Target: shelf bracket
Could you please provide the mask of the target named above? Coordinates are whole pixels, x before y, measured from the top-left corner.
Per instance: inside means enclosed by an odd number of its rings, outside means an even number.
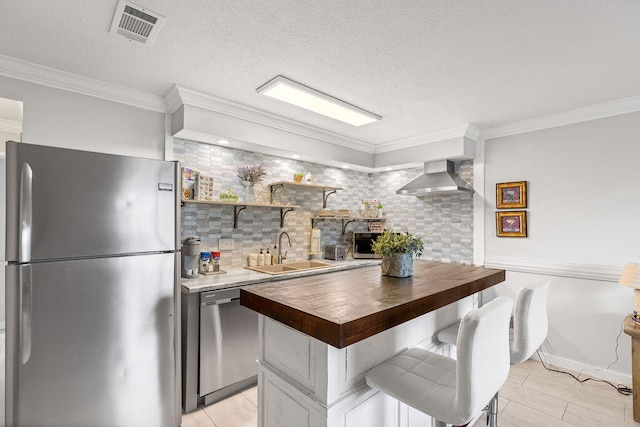
[[[238,219],[240,212],[247,208],[247,206],[236,206],[238,205],[234,206],[234,218],[233,229],[238,228]]]
[[[315,227],[319,222],[324,221],[325,221],[325,219],[319,218],[311,218],[311,220],[312,228],[316,228]]]
[[[343,236],[346,232],[346,226],[350,223],[355,221],[354,219],[346,220],[346,223],[344,219],[342,221],[342,234]]]
[[[281,216],[280,224],[280,228],[284,228],[284,221],[286,214],[292,211],[294,211],[294,208],[280,208],[280,218]]]
[[[337,191],[338,190],[334,190],[327,192],[327,190],[323,190],[323,209],[325,209],[327,205],[327,200],[330,195],[336,193]]]
[[[278,184],[276,185],[269,185],[270,193],[270,203],[273,204],[274,204],[274,197],[277,190],[282,188],[285,186],[282,184]]]

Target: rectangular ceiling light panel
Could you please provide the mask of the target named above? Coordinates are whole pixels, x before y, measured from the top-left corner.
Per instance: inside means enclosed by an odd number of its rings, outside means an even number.
[[[359,126],[380,120],[382,117],[362,109],[353,105],[281,76],[277,76],[257,89],[257,92],[262,94],[323,115],[355,126]]]
[[[157,36],[160,29],[166,20],[166,18],[156,13],[124,0],[120,0],[117,5],[110,30],[110,32],[120,35],[130,40],[138,42],[147,45],[151,45]]]

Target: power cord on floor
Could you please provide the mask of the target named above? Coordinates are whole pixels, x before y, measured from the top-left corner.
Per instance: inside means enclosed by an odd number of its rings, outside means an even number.
[[[626,386],[620,384],[616,385],[606,380],[599,379],[588,377],[584,379],[580,379],[572,373],[551,368],[546,365],[543,359],[542,354],[538,348],[537,352],[538,356],[544,368],[552,372],[560,373],[568,375],[574,378],[577,382],[584,383],[590,381],[602,382],[608,384],[617,390],[620,394],[627,395],[632,395],[632,389]],[[616,340],[616,345],[615,350],[616,358],[613,362],[608,365],[606,369],[609,369],[613,364],[617,362],[619,358],[618,349],[619,339],[623,330],[624,320],[620,332]]]

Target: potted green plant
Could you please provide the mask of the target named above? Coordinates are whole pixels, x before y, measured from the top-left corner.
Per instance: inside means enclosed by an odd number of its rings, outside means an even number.
[[[403,278],[411,276],[413,272],[413,257],[422,255],[424,248],[424,244],[422,240],[408,232],[400,233],[394,233],[386,229],[372,242],[372,248],[375,254],[380,255],[382,259],[381,269],[383,275]]]
[[[297,183],[302,183],[303,177],[304,177],[304,173],[300,172],[295,172],[293,175],[294,182]]]

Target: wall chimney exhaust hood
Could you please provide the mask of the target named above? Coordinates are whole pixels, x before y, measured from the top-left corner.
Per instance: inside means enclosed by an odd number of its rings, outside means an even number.
[[[454,163],[450,160],[439,160],[424,163],[424,174],[420,176],[396,191],[396,194],[409,195],[420,197],[441,193],[471,193],[475,190],[460,178],[454,174]]]

